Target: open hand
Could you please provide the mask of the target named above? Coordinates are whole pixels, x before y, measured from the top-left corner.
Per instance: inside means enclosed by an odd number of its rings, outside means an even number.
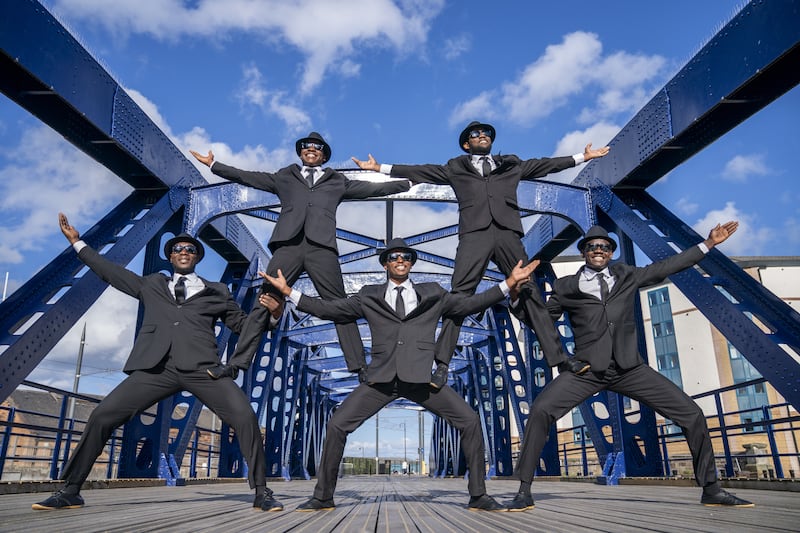
[[[371,154],[368,154],[368,161],[362,161],[354,157],[351,157],[352,161],[362,169],[365,170],[370,170],[378,172],[380,171],[380,165]]]

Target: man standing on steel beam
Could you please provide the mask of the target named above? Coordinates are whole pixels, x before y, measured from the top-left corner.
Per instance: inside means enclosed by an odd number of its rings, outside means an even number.
[[[183,390],[188,391],[234,429],[247,462],[249,484],[256,492],[252,507],[265,511],[282,511],[283,506],[266,486],[266,459],[260,426],[247,397],[239,386],[229,377],[215,379],[206,371],[219,363],[215,327],[219,320],[236,333],[241,333],[236,355],[251,358],[268,323],[273,327],[283,310],[282,302],[265,299],[266,306],[258,306],[247,316],[237,304],[224,283],[207,281],[195,273],[195,267],[204,257],[204,249],[201,242],[184,232],[165,242],[164,253],[172,265],[173,273],[169,278],[160,273],[141,276],[109,261],[85,243],[64,214],[59,213],[60,229],[85,264],[99,277],[117,289],[139,300],[142,310],[142,323],[123,370],[128,376],[93,409],[79,443],[60,476],[66,485],[46,500],[32,505],[33,510],[73,509],[85,505],[79,490],[115,429],[152,405]]]
[[[449,385],[435,389],[428,384],[434,355],[436,329],[441,316],[463,316],[480,311],[500,302],[507,295],[516,296],[518,286],[528,281],[539,260],[523,267],[520,260],[505,281],[482,293],[475,295],[449,293],[437,283],[412,283],[408,276],[417,258],[417,251],[408,247],[402,238],[391,239],[378,258],[389,276],[387,282],[379,285],[366,285],[353,297],[328,301],[306,296],[289,286],[280,271],[276,277],[260,273],[272,285],[296,304],[298,310],[329,320],[354,320],[365,317],[370,329],[372,341],[372,358],[360,384],[341,404],[327,423],[326,434],[313,497],[298,507],[297,511],[316,511],[333,509],[338,470],[348,435],[387,404],[401,397],[413,401],[441,417],[460,431],[462,448],[469,468],[468,488],[470,496],[468,509],[478,511],[503,511],[507,510],[486,493],[484,440],[479,415]],[[261,295],[262,304],[269,304],[270,295]]]
[[[527,260],[527,255],[521,242],[523,231],[517,198],[517,190],[520,180],[531,180],[572,167],[592,159],[605,156],[609,151],[608,146],[593,151],[589,143],[583,153],[564,157],[522,160],[514,155],[491,155],[492,144],[495,139],[495,129],[491,125],[473,121],[459,135],[459,147],[468,154],[451,159],[444,165],[380,165],[370,153],[368,161],[352,160],[361,168],[408,179],[414,183],[425,183],[449,185],[453,188],[459,204],[459,240],[450,290],[457,293],[473,294],[482,278],[491,259],[506,276],[519,260]],[[530,283],[522,290],[520,303],[525,310],[524,321],[535,333],[549,365],[579,373],[585,372],[589,367],[567,357],[563,350],[558,332],[554,331],[544,306],[543,299],[536,284]],[[441,388],[447,381],[449,363],[456,347],[463,317],[455,319],[445,318],[437,344],[435,360],[437,364],[430,381],[432,386]]]
[[[346,298],[336,243],[336,210],[344,199],[363,199],[388,195],[407,191],[411,185],[405,180],[394,180],[380,183],[350,179],[329,167],[321,168],[331,157],[331,148],[319,133],[313,131],[307,136],[296,141],[296,151],[303,165],[293,164],[274,173],[242,170],[215,161],[211,150],[206,156],[190,151],[197,160],[210,167],[212,172],[220,177],[275,194],[280,200],[282,208],[268,245],[273,255],[267,267],[267,272],[274,277],[279,268],[291,285],[306,271],[320,296],[325,299]],[[335,324],[341,347],[349,372],[358,372],[367,366],[357,323]],[[235,376],[240,368],[248,368],[250,361],[231,362],[227,365],[221,365],[214,374]]]
[[[718,479],[713,448],[703,411],[691,398],[670,380],[650,367],[639,354],[634,308],[641,287],[662,282],[666,277],[697,264],[710,249],[728,239],[738,228],[738,222],[730,221],[712,229],[707,240],[678,254],[644,267],[635,267],[622,262],[610,263],[617,244],[601,226],[593,226],[578,243],[578,248],[586,263],[577,274],[556,279],[547,307],[553,320],[567,312],[574,332],[576,358],[589,364],[592,370],[581,375],[569,372],[561,373],[538,394],[530,410],[515,471],[521,482],[519,490],[509,506],[509,511],[523,511],[534,508],[531,485],[551,425],[586,399],[603,390],[610,390],[629,397],[648,406],[681,427],[692,456],[696,482],[703,488],[701,503],[707,506],[753,507],[752,503],[722,490]]]

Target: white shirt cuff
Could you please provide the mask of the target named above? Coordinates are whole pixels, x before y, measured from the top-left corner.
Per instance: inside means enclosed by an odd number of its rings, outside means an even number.
[[[292,289],[291,293],[288,298],[297,306],[302,295],[302,293],[296,289]]]
[[[706,246],[704,241],[702,242],[701,242],[697,245],[704,254],[706,254],[709,252],[709,248]]]
[[[575,165],[577,166],[585,162],[584,154],[582,153],[578,153],[580,154],[575,154],[572,156],[575,161]]]
[[[381,163],[379,172],[383,174],[389,175],[391,174],[392,166],[394,165],[388,164],[382,164]]]
[[[80,252],[82,249],[88,246],[84,241],[80,240],[79,240],[72,244],[72,246],[76,253]]]
[[[502,290],[504,296],[508,296],[509,292],[510,294],[510,289],[505,280],[501,281],[503,282],[498,283],[498,287]]]

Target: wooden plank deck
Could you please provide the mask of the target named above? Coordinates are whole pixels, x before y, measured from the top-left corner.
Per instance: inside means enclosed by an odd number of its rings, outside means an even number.
[[[46,493],[5,494],[0,497],[0,532],[40,532],[271,532],[316,533],[339,532],[453,532],[635,532],[648,531],[671,532],[795,532],[800,530],[800,492],[738,489],[734,493],[757,503],[755,508],[729,509],[704,507],[699,504],[700,491],[697,487],[644,485],[607,486],[583,482],[538,481],[534,483],[536,506],[533,511],[510,513],[491,513],[468,511],[466,485],[464,479],[438,479],[396,476],[350,476],[340,480],[335,499],[337,506],[334,510],[309,513],[294,512],[295,508],[311,495],[315,481],[271,481],[270,486],[285,506],[284,512],[266,513],[251,509],[252,495],[245,482],[188,485],[179,487],[144,487],[83,490],[86,506],[78,510],[32,511],[31,504],[46,498]],[[502,502],[510,501],[519,485],[515,480],[487,480],[488,492]]]

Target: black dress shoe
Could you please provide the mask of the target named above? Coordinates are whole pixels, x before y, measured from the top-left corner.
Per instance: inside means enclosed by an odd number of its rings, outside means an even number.
[[[312,497],[306,502],[300,505],[296,509],[296,511],[303,512],[307,512],[325,510],[331,510],[335,508],[334,500],[332,498],[328,499],[322,500]]]
[[[206,370],[208,375],[214,379],[219,379],[223,377],[229,377],[235,379],[238,377],[239,369],[238,367],[234,367],[226,364],[219,364]]]
[[[363,367],[358,370],[358,382],[361,383],[366,383],[367,381],[367,369]]]
[[[271,490],[267,489],[266,493],[263,495],[262,500],[259,507],[262,511],[269,512],[274,512],[283,511],[284,507],[283,504],[275,499]],[[255,501],[254,504],[255,507]]]
[[[701,498],[701,503],[705,506],[718,506],[741,507],[753,507],[756,505],[751,502],[738,497],[724,490],[720,490],[717,494],[709,495],[704,492]]]
[[[577,375],[582,375],[589,371],[591,367],[589,363],[573,358],[571,358],[563,362],[558,365],[559,372],[571,372]]]
[[[435,370],[431,375],[430,384],[433,388],[440,389],[446,385],[448,377],[449,367],[447,364],[439,362]]]
[[[32,510],[45,510],[68,509],[76,509],[84,506],[84,501],[80,494],[70,494],[61,489],[45,500],[32,505]]]
[[[500,504],[490,496],[486,494],[476,497],[471,497],[467,508],[471,511],[505,512],[508,509]]]
[[[515,496],[513,500],[509,503],[507,507],[508,511],[513,512],[518,512],[527,510],[535,508],[534,499],[530,493],[526,493],[519,491]]]

